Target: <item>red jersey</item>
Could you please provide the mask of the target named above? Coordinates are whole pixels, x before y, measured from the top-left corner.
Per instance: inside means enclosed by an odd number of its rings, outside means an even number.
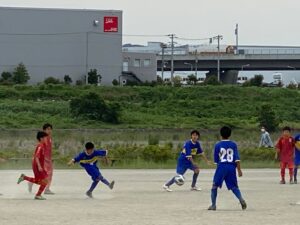
[[[281,136],[276,145],[276,148],[279,149],[279,153],[280,161],[283,162],[287,162],[287,163],[292,161],[293,163],[294,155],[294,149],[295,143],[294,138],[290,136],[289,137]]]
[[[49,136],[48,135],[44,144],[45,148],[45,155],[46,161],[52,161],[52,138]]]
[[[34,174],[35,178],[40,180],[44,179],[48,176],[46,171],[45,168],[45,149],[44,144],[38,143],[35,150],[32,161],[32,167]],[[41,171],[39,171],[37,161],[36,163],[36,159],[38,159],[43,170]]]

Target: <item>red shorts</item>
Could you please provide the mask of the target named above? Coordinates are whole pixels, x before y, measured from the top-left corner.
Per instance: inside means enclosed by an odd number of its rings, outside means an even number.
[[[280,168],[283,169],[287,168],[291,169],[294,168],[294,162],[292,161],[288,162],[280,162]]]

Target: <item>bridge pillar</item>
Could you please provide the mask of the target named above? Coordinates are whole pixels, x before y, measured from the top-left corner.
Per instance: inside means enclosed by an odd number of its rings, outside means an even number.
[[[240,71],[236,70],[225,70],[220,73],[220,79],[222,83],[227,84],[236,84],[237,82],[238,72]],[[206,75],[207,78],[211,76],[217,76],[217,70],[210,70]]]

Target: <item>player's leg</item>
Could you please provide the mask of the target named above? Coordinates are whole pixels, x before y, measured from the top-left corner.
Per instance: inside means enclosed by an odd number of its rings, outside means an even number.
[[[290,184],[291,184],[295,183],[293,182],[294,170],[294,165],[293,161],[292,161],[288,163],[289,174],[290,178]]]
[[[43,180],[37,181],[37,184],[40,184],[40,186],[37,193],[36,192],[35,199],[38,200],[45,200],[47,199],[43,197],[42,194],[44,190],[45,190],[48,183],[47,179],[45,179]]]
[[[191,187],[191,190],[196,191],[201,191],[202,189],[196,186],[198,176],[200,171],[199,167],[193,167],[194,174],[193,175]]]
[[[18,184],[25,180],[31,183],[37,183],[36,179],[32,177],[29,177],[24,174],[21,174],[19,178],[18,179],[17,184]]]
[[[177,174],[184,175],[187,169],[187,168],[184,164],[178,163],[177,165],[176,172]],[[172,192],[172,189],[171,191],[170,186],[174,184],[175,182],[175,176],[171,178],[168,182],[163,185],[163,189],[169,192]]]
[[[51,195],[56,194],[50,190],[51,182],[52,184],[53,171],[53,167],[52,163],[53,162],[49,163],[49,165],[46,165],[46,169],[48,174],[48,184],[46,188],[44,193],[47,194]]]
[[[95,189],[99,182],[100,181],[96,179],[94,180],[93,181],[89,189],[86,193],[87,196],[91,198],[93,198],[92,193],[94,189]]]
[[[211,191],[211,206],[209,206],[208,210],[216,210],[216,204],[218,188],[221,188],[224,178],[224,170],[223,170],[219,167],[217,167],[217,168],[214,175],[213,179],[213,183]]]
[[[280,164],[281,175],[281,179],[280,184],[285,184],[285,171],[286,163],[282,162]]]
[[[233,168],[229,168],[228,174],[225,177],[225,182],[228,189],[231,190],[236,197],[239,201],[243,210],[245,210],[247,207],[246,201],[243,198],[240,189],[239,189],[237,180],[236,171],[235,167],[231,167]]]
[[[297,184],[297,174],[299,165],[298,164],[296,165],[295,163],[294,172],[294,183]]]

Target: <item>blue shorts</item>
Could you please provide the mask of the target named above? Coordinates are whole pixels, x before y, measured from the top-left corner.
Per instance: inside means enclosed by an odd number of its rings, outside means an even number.
[[[187,170],[189,169],[194,171],[197,167],[192,164],[191,161],[187,160],[188,159],[183,159],[179,158],[178,161],[176,170],[177,174],[184,175]]]
[[[89,166],[85,167],[86,172],[90,175],[93,181],[99,180],[101,176],[102,176],[98,167],[94,166]]]
[[[238,188],[237,178],[236,173],[236,165],[234,164],[218,164],[217,168],[214,175],[213,181],[213,185],[220,188],[222,187],[223,182],[224,180],[228,189],[228,190],[232,190],[234,188]]]
[[[296,149],[295,148],[295,153],[294,164],[295,166],[299,166],[300,164],[300,151]]]

